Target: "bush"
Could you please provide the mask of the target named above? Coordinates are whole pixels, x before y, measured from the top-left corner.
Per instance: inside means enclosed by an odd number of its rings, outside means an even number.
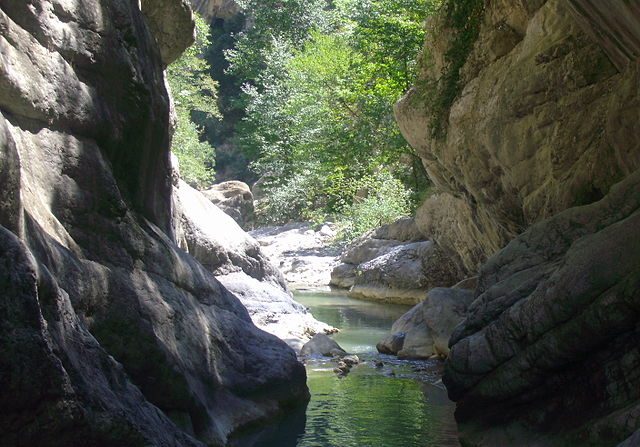
[[[407,190],[401,181],[395,178],[388,173],[383,171],[374,177],[364,178],[361,182],[362,189],[366,196],[356,200],[344,214],[339,223],[340,228],[338,236],[342,240],[350,241],[382,225],[388,224],[411,213],[411,207],[410,203],[411,191]]]

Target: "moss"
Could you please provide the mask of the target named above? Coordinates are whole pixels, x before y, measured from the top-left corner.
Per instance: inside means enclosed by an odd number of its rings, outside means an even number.
[[[433,92],[430,105],[431,115],[430,125],[433,138],[443,138],[446,134],[446,121],[452,104],[462,89],[461,70],[468,58],[478,37],[485,6],[485,0],[447,0],[442,7],[441,12],[444,16],[443,26],[453,31],[453,36],[445,56],[445,66],[441,77]]]

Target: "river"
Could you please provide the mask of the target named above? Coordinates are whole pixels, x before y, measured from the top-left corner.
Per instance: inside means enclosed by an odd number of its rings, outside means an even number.
[[[314,360],[307,362],[308,385],[311,393],[311,399],[304,413],[294,414],[284,421],[275,432],[258,443],[262,447],[450,447],[459,446],[453,414],[454,404],[447,399],[446,392],[440,382],[441,365],[439,361],[399,361],[394,357],[381,355],[376,352],[375,345],[389,330],[393,322],[409,308],[405,306],[377,303],[352,299],[342,295],[297,293],[295,299],[308,307],[316,318],[340,329],[333,338],[348,352],[357,354],[364,363],[353,368],[347,377],[340,378],[332,371],[336,364],[329,361]],[[376,361],[383,361],[383,367],[376,366]]]

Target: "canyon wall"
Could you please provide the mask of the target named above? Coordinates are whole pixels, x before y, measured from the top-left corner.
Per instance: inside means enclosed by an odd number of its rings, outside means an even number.
[[[208,270],[177,246],[174,234],[170,161],[170,103],[162,70],[194,39],[191,10],[185,0],[33,0],[1,3],[0,16],[0,284],[3,295],[0,301],[0,445],[57,445],[162,446],[222,445],[244,428],[264,421],[308,397],[304,369],[287,344],[253,326],[247,310]]]
[[[402,132],[421,157],[439,193],[427,201],[418,214],[418,221],[426,235],[432,235],[471,272],[515,236],[534,223],[567,208],[592,202],[603,197],[611,187],[640,166],[640,151],[634,129],[639,117],[638,98],[638,68],[635,62],[620,72],[596,42],[584,33],[564,1],[539,1],[523,2],[492,2],[484,9],[479,35],[461,71],[460,91],[443,121],[444,132],[434,132],[434,112],[430,107],[436,95],[434,86],[446,63],[444,58],[455,32],[446,29],[443,18],[431,24],[422,72],[416,86],[397,104],[396,113]]]
[[[637,2],[615,2],[610,8],[594,0],[538,0],[534,1],[469,1],[479,18],[479,30],[461,69],[454,102],[441,113],[433,107],[438,103],[456,42],[469,28],[452,29],[444,12],[430,24],[418,82],[395,108],[403,134],[420,155],[438,191],[421,208],[416,219],[424,234],[433,238],[470,274],[481,273],[475,297],[466,317],[453,334],[443,380],[456,404],[463,445],[616,445],[640,427],[639,325],[640,319],[640,141],[636,132],[640,116],[640,86],[638,52],[640,11]]]

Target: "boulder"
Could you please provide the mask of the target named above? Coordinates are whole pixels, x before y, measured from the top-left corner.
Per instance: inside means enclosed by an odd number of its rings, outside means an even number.
[[[413,217],[403,217],[390,224],[384,225],[373,231],[372,238],[376,239],[391,240],[395,240],[403,242],[410,242],[424,240],[425,236],[421,231]]]
[[[214,185],[201,193],[224,212],[233,218],[236,223],[242,228],[247,231],[253,229],[254,223],[254,210],[253,195],[249,187],[246,183],[238,181],[228,181]]]
[[[363,236],[352,243],[340,258],[341,263],[332,269],[330,284],[335,287],[347,289],[349,295],[356,298],[385,301],[406,304],[415,304],[423,300],[426,291],[433,287],[450,286],[461,279],[460,269],[431,241],[425,240],[418,228],[413,218],[401,218],[395,222],[381,227]]]
[[[357,268],[354,283],[348,295],[359,298],[392,302],[406,304],[414,304],[423,300],[427,291],[434,287],[449,286],[458,281],[456,266],[447,259],[432,241],[421,241],[398,245],[390,249],[388,253],[361,264]]]
[[[324,334],[316,334],[313,338],[302,347],[300,355],[310,357],[314,356],[335,357],[343,357],[348,354],[331,338]]]
[[[355,283],[357,271],[357,265],[345,263],[341,263],[332,269],[331,274],[330,285],[340,288],[348,289],[352,287]]]
[[[449,353],[449,339],[455,328],[464,318],[466,311],[474,296],[472,291],[463,289],[445,288],[434,288],[428,292],[426,299],[415,306],[393,324],[390,335],[377,344],[377,350],[382,353],[396,355],[400,358],[410,358],[414,359],[429,358],[433,356],[446,357]]]

